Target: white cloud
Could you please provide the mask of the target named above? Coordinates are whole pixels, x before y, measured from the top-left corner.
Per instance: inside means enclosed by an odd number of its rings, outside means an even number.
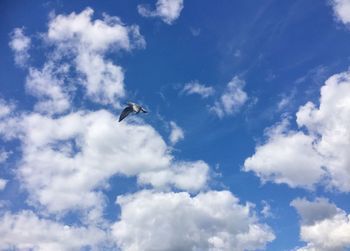
[[[1,163],[5,162],[10,154],[11,153],[0,149],[0,163]]]
[[[213,87],[200,84],[198,81],[194,81],[187,83],[182,90],[182,92],[186,93],[188,95],[193,94],[197,94],[201,96],[202,98],[206,98],[214,94],[214,89]]]
[[[302,219],[301,223],[300,238],[308,244],[297,251],[311,251],[315,250],[330,251],[342,251],[350,247],[350,214],[348,214],[343,210],[337,207],[323,198],[318,198],[313,202],[308,201],[305,199],[297,199],[292,201],[291,205],[296,208]]]
[[[9,44],[10,48],[14,51],[15,61],[15,63],[19,66],[23,67],[27,65],[27,62],[30,56],[29,57],[28,51],[31,45],[31,39],[25,35],[24,34],[24,29],[22,28],[15,28],[11,34],[11,36],[10,34],[11,40]]]
[[[197,161],[195,162],[182,162],[176,163],[169,169],[160,170],[147,172],[142,172],[138,177],[139,183],[144,184],[150,183],[153,187],[158,188],[167,188],[168,186],[172,186],[178,188],[189,191],[197,191],[205,188],[208,180],[209,172],[209,166],[205,162],[201,161]]]
[[[129,51],[135,47],[145,47],[145,42],[139,31],[139,27],[134,25],[130,26],[126,26],[116,17],[112,17],[105,15],[103,20],[92,20],[93,10],[89,8],[78,14],[74,13],[67,15],[59,15],[51,19],[46,37],[47,42],[54,44],[57,49],[56,55],[73,55],[77,72],[81,74],[80,84],[84,86],[88,97],[94,101],[104,104],[115,104],[117,100],[125,95],[124,84],[124,73],[122,68],[111,61],[105,58],[104,54],[108,51],[113,51],[124,50]]]
[[[64,86],[67,81],[65,77],[69,70],[69,67],[66,65],[56,65],[50,62],[45,64],[42,70],[38,70],[34,68],[29,68],[29,73],[26,80],[26,88],[29,93],[38,98],[39,101],[35,104],[35,110],[41,112],[51,114],[61,113],[64,112],[70,108],[70,95],[67,87]]]
[[[274,216],[272,212],[271,211],[271,207],[269,203],[267,201],[263,200],[262,203],[263,207],[261,211],[261,215],[262,213],[263,217],[268,218],[270,218]]]
[[[348,0],[331,0],[331,2],[333,9],[335,15],[338,20],[345,24],[350,24],[350,1]]]
[[[6,101],[0,98],[0,119],[10,115],[13,111],[15,108],[14,104],[6,102]]]
[[[121,207],[121,219],[112,226],[112,233],[118,244],[124,251],[135,250],[212,250],[234,250],[238,251],[242,250],[256,250],[265,247],[266,244],[274,239],[274,235],[268,226],[259,223],[249,205],[241,205],[236,197],[227,191],[201,193],[194,197],[185,192],[179,193],[161,193],[149,191],[142,191],[135,194],[118,197],[117,202]]]
[[[218,115],[220,118],[224,117],[226,115],[230,115],[235,113],[239,111],[240,108],[244,105],[248,98],[247,94],[246,93],[243,89],[244,85],[245,85],[245,81],[236,76],[227,84],[227,86],[224,92],[221,96],[219,100],[215,102],[214,106],[213,106],[209,109]]]
[[[292,187],[302,186],[311,189],[315,183],[319,181],[325,173],[321,167],[322,162],[321,158],[317,152],[315,152],[313,145],[313,139],[301,132],[293,131],[289,131],[287,128],[286,121],[282,121],[284,122],[270,129],[268,136],[268,141],[264,144],[256,147],[255,154],[244,161],[244,171],[253,171],[260,177],[263,182],[272,181],[279,184],[281,183],[285,183]],[[302,169],[303,175],[299,174]]]
[[[179,17],[181,12],[183,8],[183,0],[157,0],[156,6],[156,10],[150,10],[149,6],[145,5],[142,4],[138,5],[138,10],[139,14],[145,17],[159,17],[166,23],[170,25],[171,24]]]
[[[80,112],[68,114],[55,119],[35,113],[28,114],[2,122],[0,126],[0,132],[8,138],[19,138],[22,143],[22,160],[17,172],[23,186],[28,190],[32,203],[44,206],[49,213],[63,213],[69,210],[102,210],[104,203],[104,198],[101,190],[108,185],[108,179],[117,173],[128,176],[138,176],[140,184],[151,184],[158,188],[173,186],[181,189],[198,190],[206,186],[209,166],[203,162],[179,162],[169,153],[169,148],[161,137],[151,126],[144,124],[138,124],[116,123],[117,118],[105,110],[94,112]]]
[[[5,189],[7,182],[7,180],[0,178],[0,191]]]
[[[52,16],[48,24],[48,32],[43,34],[43,40],[46,44],[45,48],[49,48],[46,54],[47,60],[40,69],[36,67],[29,67],[29,72],[26,82],[26,88],[28,92],[39,99],[35,106],[35,110],[43,113],[54,114],[62,113],[67,111],[71,105],[71,102],[77,89],[82,87],[85,97],[97,103],[113,105],[114,107],[118,107],[120,98],[124,97],[125,93],[124,84],[124,72],[121,66],[116,65],[110,60],[106,58],[106,54],[112,52],[117,52],[121,50],[127,51],[131,51],[132,49],[145,46],[145,42],[139,31],[139,27],[134,25],[128,26],[123,24],[118,17],[111,17],[105,14],[103,19],[92,20],[93,13],[92,9],[88,8],[80,13],[72,13],[68,15],[62,15]],[[13,48],[22,48],[19,44]],[[15,28],[14,34],[18,33]],[[11,44],[15,44],[12,40]]]
[[[17,250],[36,250],[40,251],[57,250],[81,250],[88,247],[94,250],[99,250],[99,246],[104,242],[106,237],[103,231],[94,227],[80,227],[64,225],[54,221],[46,219],[41,219],[31,211],[21,211],[21,212],[14,214],[7,212],[0,216],[0,236],[1,234],[0,250],[13,250],[14,248]]]
[[[350,186],[349,182],[350,176],[350,157],[349,153],[350,145],[350,103],[350,72],[344,72],[336,75],[329,78],[321,89],[320,104],[318,108],[314,103],[309,102],[300,108],[296,115],[296,121],[299,127],[307,130],[291,130],[286,125],[282,131],[279,125],[273,127],[268,135],[267,141],[263,144],[256,147],[256,151],[254,155],[246,159],[244,166],[244,170],[249,171],[253,171],[264,180],[269,180],[278,183],[285,183],[293,187],[297,186],[311,188],[316,184],[324,184],[329,188],[334,188],[345,192],[350,191]],[[303,175],[299,175],[302,170]]]
[[[183,139],[184,139],[184,133],[182,129],[173,121],[170,122],[171,132],[169,138],[171,143],[174,144],[175,144],[179,141]]]

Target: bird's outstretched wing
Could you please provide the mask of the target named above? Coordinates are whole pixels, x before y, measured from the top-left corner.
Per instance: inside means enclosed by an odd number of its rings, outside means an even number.
[[[120,122],[126,117],[134,110],[131,109],[133,108],[129,106],[125,108],[122,112],[119,118],[119,122]]]

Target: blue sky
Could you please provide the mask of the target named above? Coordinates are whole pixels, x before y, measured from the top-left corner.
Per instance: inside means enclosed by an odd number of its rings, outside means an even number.
[[[58,1],[1,1],[0,30],[0,234],[0,250],[162,250],[253,250],[338,251],[350,249],[350,157],[350,59],[350,4],[348,0],[244,1],[163,0],[141,1]],[[128,116],[122,123],[117,122],[120,112],[129,100],[143,105],[150,113]]]

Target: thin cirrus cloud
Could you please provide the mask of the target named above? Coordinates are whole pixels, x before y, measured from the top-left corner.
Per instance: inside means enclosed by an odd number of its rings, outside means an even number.
[[[25,84],[28,94],[36,96],[35,104],[26,111],[20,111],[10,102],[0,100],[0,136],[5,142],[18,141],[18,163],[13,173],[17,178],[15,182],[19,182],[28,195],[24,203],[30,206],[32,211],[20,209],[15,213],[2,208],[0,219],[1,249],[72,250],[87,248],[94,250],[130,250],[133,246],[140,245],[142,250],[151,250],[156,245],[177,245],[189,250],[208,248],[223,250],[255,250],[264,247],[275,238],[272,230],[266,224],[260,223],[251,206],[242,204],[231,192],[209,190],[210,166],[202,160],[186,161],[180,160],[172,154],[171,148],[155,128],[137,118],[130,123],[116,123],[117,119],[115,115],[104,109],[92,111],[84,107],[76,107],[73,101],[79,87],[83,98],[94,102],[116,106],[126,93],[123,69],[107,58],[106,54],[110,52],[127,51],[146,46],[137,26],[123,24],[119,18],[105,15],[103,19],[93,19],[93,10],[88,8],[79,13],[52,16],[48,24],[48,30],[42,37],[45,45],[43,54],[48,55],[41,67],[28,65]],[[117,175],[135,178],[140,191],[133,194],[119,196],[117,202],[122,210],[121,218],[112,222],[105,218],[107,200],[106,190],[111,186],[110,179]],[[77,216],[78,222],[66,225],[63,220],[70,212]],[[139,226],[149,226],[149,236],[144,236],[137,230]],[[158,229],[167,230],[161,233],[169,242],[158,242]],[[170,141],[175,143],[184,137],[178,130]],[[149,205],[138,215],[139,203]],[[202,231],[203,225],[208,224],[206,219],[210,219],[208,230]],[[195,233],[199,233],[198,239],[187,239]],[[175,219],[179,224],[173,225]],[[147,186],[150,190],[142,190]],[[156,224],[160,219],[162,224]]]
[[[156,6],[156,10],[151,10],[149,6],[144,4],[140,4],[137,8],[140,15],[146,17],[157,17],[161,18],[164,22],[170,25],[173,24],[176,19],[178,19],[183,8],[183,0],[157,0]]]
[[[227,84],[226,88],[223,93],[220,97],[214,104],[214,105],[210,107],[210,111],[211,111],[221,118],[225,116],[232,115],[238,112],[243,105],[245,104],[248,99],[248,94],[244,91],[245,81],[240,78],[236,76]]]
[[[207,86],[202,84],[197,81],[193,81],[184,85],[182,92],[183,93],[187,95],[196,94],[202,97],[202,98],[206,98],[213,95],[215,92],[214,88],[210,86]]]
[[[333,8],[334,14],[337,19],[344,24],[349,25],[350,23],[350,1],[348,0],[331,0],[331,4]]]
[[[321,90],[320,103],[318,107],[313,103],[309,102],[299,108],[299,110],[296,114],[296,121],[299,129],[290,129],[288,119],[284,119],[281,123],[276,124],[267,131],[267,141],[263,144],[257,146],[254,154],[245,160],[244,165],[244,171],[254,171],[263,181],[271,181],[277,183],[285,183],[292,187],[301,187],[312,189],[318,184],[324,186],[328,189],[336,189],[343,192],[350,192],[350,186],[349,182],[350,176],[350,157],[349,153],[350,145],[349,137],[350,133],[350,90],[350,72],[343,72],[332,76],[327,80]],[[304,175],[299,175],[301,170]]]
[[[330,251],[338,251],[344,250],[350,247],[350,215],[346,213],[346,212],[324,198],[317,198],[313,201],[309,201],[303,198],[297,198],[290,203],[295,208],[300,216],[301,220],[300,227],[300,239],[307,243],[305,246],[296,248],[297,251],[313,251],[317,250]]]

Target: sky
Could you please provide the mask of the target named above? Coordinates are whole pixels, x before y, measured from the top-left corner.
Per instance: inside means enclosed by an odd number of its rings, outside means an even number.
[[[350,0],[344,0],[220,0],[140,0],[73,1],[53,0],[17,1],[2,0],[0,7],[0,250],[40,250],[201,251],[263,250],[282,251],[350,251]],[[119,115],[129,100],[141,104],[149,113],[129,116],[119,124]]]

